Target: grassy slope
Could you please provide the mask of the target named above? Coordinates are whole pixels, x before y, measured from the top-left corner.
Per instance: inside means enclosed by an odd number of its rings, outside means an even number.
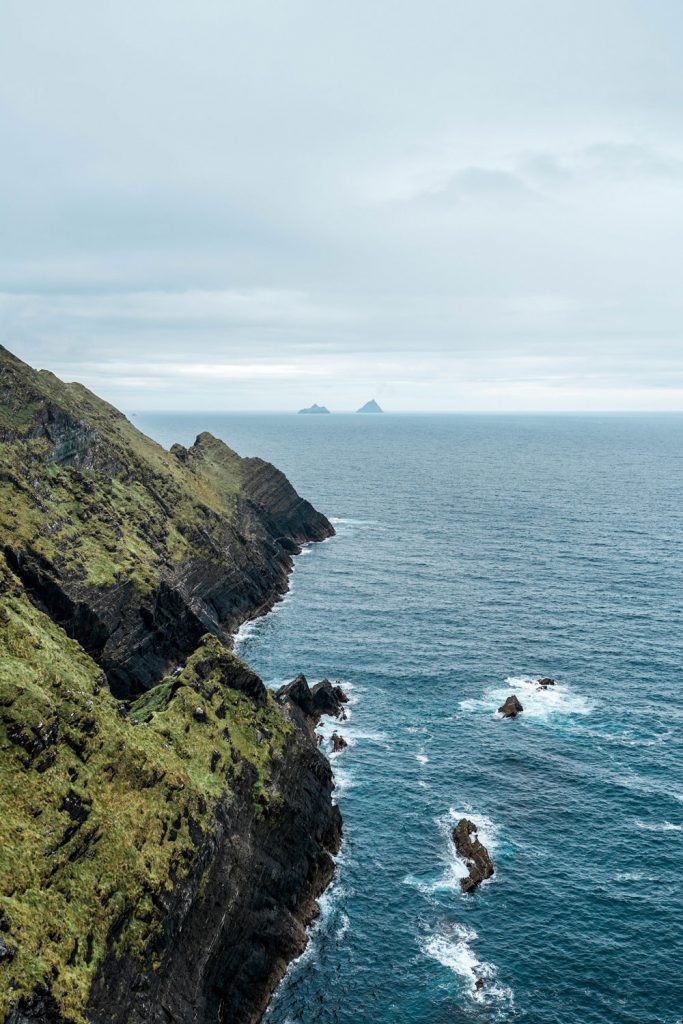
[[[241,773],[248,772],[254,814],[264,814],[279,801],[270,782],[270,772],[291,730],[268,695],[264,708],[224,684],[237,660],[214,638],[207,637],[177,680],[163,682],[138,701],[128,716],[121,714],[97,665],[28,599],[0,553],[0,943],[0,1020],[9,1004],[47,983],[65,1016],[81,1023],[90,985],[109,940],[140,954],[160,922],[153,896],[187,871],[216,802],[237,788]],[[32,370],[0,347],[0,534],[3,544],[35,550],[85,583],[113,586],[131,578],[142,593],[152,587],[164,565],[179,563],[206,537],[208,555],[224,535],[241,488],[241,459],[208,434],[191,453],[171,454],[137,431],[124,416],[80,386]],[[206,721],[195,720],[198,705],[206,711]]]
[[[137,430],[122,414],[78,384],[65,384],[50,373],[34,371],[0,347],[0,536],[27,544],[50,561],[66,560],[86,583],[105,585],[132,578],[143,593],[151,586],[161,563],[177,563],[190,555],[199,534],[219,543],[219,538],[234,509],[241,486],[241,459],[214,438],[199,451],[206,451],[206,468],[199,452],[193,456],[191,468]],[[34,437],[47,408],[75,415],[88,442],[87,472],[59,462],[68,459],[69,452],[45,436]]]
[[[237,659],[213,638],[207,638],[173,686],[167,681],[144,696],[129,717],[122,717],[95,663],[41,612],[33,608],[0,557],[0,829],[0,908],[3,942],[16,953],[0,965],[0,1020],[11,1001],[49,981],[62,1012],[78,1022],[111,929],[124,922],[116,942],[141,955],[159,921],[152,895],[170,887],[170,878],[186,873],[217,799],[225,799],[249,763],[256,779],[252,789],[255,814],[265,813],[276,797],[268,777],[290,730],[269,694],[263,708],[221,682]],[[195,720],[197,706],[205,711],[206,721]]]

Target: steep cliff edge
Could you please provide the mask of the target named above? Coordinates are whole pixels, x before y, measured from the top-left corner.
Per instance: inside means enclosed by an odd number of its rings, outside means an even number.
[[[288,704],[281,704],[228,648],[230,632],[242,620],[267,608],[282,594],[297,545],[332,534],[329,522],[299,497],[283,475],[261,460],[244,460],[210,435],[201,435],[190,449],[165,451],[138,432],[121,414],[82,388],[32,370],[0,349],[0,840],[0,1019],[12,1024],[256,1022],[290,959],[302,950],[316,898],[330,880],[342,830],[329,765]]]
[[[33,599],[102,665],[113,693],[126,698],[152,685],[183,661],[206,631],[227,639],[242,620],[267,610],[286,590],[292,555],[303,542],[323,539],[335,533],[329,521],[298,495],[281,472],[259,459],[243,459],[209,434],[201,434],[189,450],[176,445],[169,453],[138,431],[123,415],[78,384],[65,384],[46,371],[36,372],[0,347],[0,539],[6,559]]]

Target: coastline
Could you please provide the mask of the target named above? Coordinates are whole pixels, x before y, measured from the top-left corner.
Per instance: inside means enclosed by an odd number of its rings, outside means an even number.
[[[216,438],[202,433],[190,448],[163,449],[95,395],[31,368],[0,348],[0,518],[6,542],[0,557],[0,662],[2,767],[0,782],[14,842],[4,846],[0,884],[0,922],[7,956],[0,977],[0,1016],[10,1024],[160,1024],[229,1019],[238,1024],[256,1024],[292,959],[305,950],[318,899],[332,878],[343,825],[334,801],[331,768],[298,709],[279,703],[255,673],[232,653],[237,633],[273,610],[289,591],[296,557],[305,545],[334,536],[333,525],[297,493],[282,472],[260,459],[243,459]]]

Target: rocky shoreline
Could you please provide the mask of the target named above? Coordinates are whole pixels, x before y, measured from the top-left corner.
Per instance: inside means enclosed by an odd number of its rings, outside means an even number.
[[[332,524],[296,492],[281,472],[259,459],[243,459],[212,435],[202,433],[189,449],[176,445],[168,453],[136,430],[122,414],[81,387],[31,369],[0,347],[0,798],[7,809],[0,858],[0,1018],[11,1024],[219,1024],[256,1024],[290,961],[302,952],[318,898],[332,877],[342,829],[329,762],[319,750],[314,729],[321,714],[343,715],[344,693],[326,680],[312,687],[300,676],[276,696],[230,651],[237,626],[268,611],[284,593],[300,545],[334,535]]]

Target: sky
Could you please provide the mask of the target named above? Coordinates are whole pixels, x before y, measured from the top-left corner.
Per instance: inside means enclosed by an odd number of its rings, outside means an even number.
[[[683,410],[683,2],[669,0],[143,0],[1,0],[0,25],[0,342],[32,364],[82,382],[125,410],[292,410],[317,401],[334,410],[352,410],[374,396],[389,411],[493,411]]]

